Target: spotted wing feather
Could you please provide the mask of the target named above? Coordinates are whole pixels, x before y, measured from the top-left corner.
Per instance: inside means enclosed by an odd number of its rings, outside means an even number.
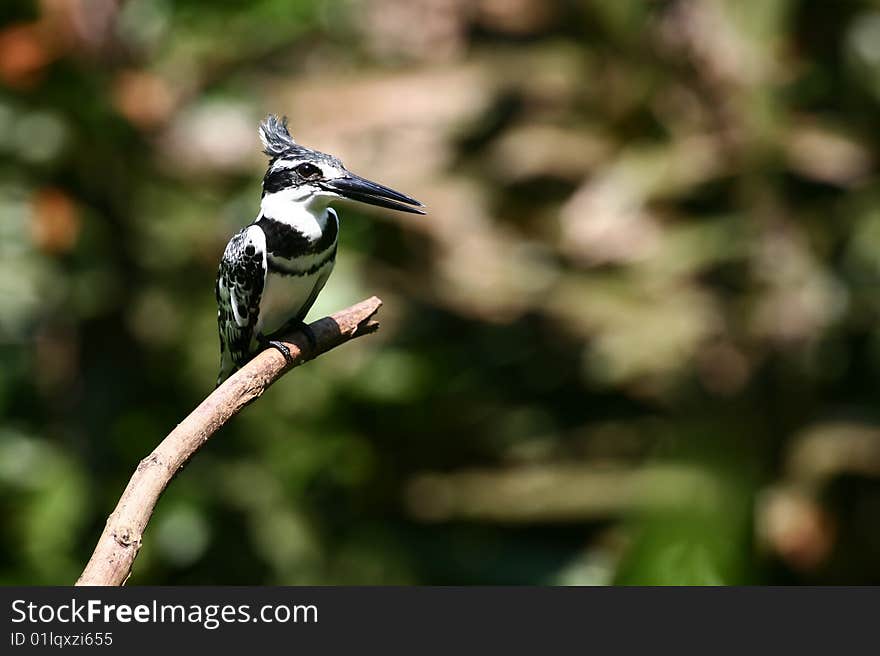
[[[218,306],[218,324],[221,352],[221,366],[218,378],[218,385],[247,362],[257,350],[260,300],[265,287],[267,271],[266,250],[266,240],[263,232],[257,225],[251,225],[233,236],[226,248],[220,264],[216,284],[216,295]]]

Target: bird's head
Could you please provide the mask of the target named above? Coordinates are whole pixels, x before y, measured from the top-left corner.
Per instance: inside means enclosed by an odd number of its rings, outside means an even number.
[[[295,142],[288,131],[286,116],[281,120],[270,114],[260,125],[259,134],[264,147],[264,153],[271,159],[263,181],[263,195],[283,193],[294,202],[308,204],[317,201],[340,197],[386,208],[423,215],[422,203],[399,192],[349,172],[338,158],[303,146]]]

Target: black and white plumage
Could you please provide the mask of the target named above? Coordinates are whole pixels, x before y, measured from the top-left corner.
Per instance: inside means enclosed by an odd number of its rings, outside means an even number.
[[[338,158],[298,145],[287,131],[287,120],[271,115],[260,126],[259,134],[270,162],[263,180],[261,210],[256,220],[233,236],[223,253],[216,282],[221,358],[218,385],[267,345],[283,348],[273,340],[273,335],[300,325],[328,279],[335,263],[339,226],[338,214],[327,205],[332,199],[341,197],[406,212],[424,214],[417,200],[349,172]]]

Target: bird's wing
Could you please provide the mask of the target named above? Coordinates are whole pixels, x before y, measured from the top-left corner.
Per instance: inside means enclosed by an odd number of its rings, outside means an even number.
[[[218,306],[218,323],[221,351],[221,368],[218,380],[218,385],[230,375],[249,360],[256,348],[260,301],[265,285],[267,269],[266,239],[262,229],[255,225],[251,225],[234,235],[227,246],[221,261],[216,282],[216,295]]]

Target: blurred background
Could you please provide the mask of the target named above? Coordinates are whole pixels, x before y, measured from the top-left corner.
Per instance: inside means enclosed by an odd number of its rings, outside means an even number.
[[[212,389],[219,361],[213,281],[226,240],[257,214],[264,166],[255,128],[268,111],[288,115],[295,139],[342,158],[352,170],[416,196],[430,207],[427,218],[338,204],[343,225],[337,268],[310,316],[313,320],[375,293],[384,299],[379,333],[341,347],[287,376],[225,428],[170,485],[147,530],[130,584],[880,584],[880,186],[876,157],[880,127],[880,2],[869,0],[619,0],[222,0],[6,0],[0,17],[0,583],[65,584],[75,581],[135,465]]]

